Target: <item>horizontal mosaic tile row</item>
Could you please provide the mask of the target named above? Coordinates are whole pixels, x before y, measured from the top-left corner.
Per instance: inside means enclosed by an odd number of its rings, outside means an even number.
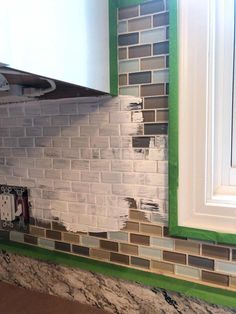
[[[28,234],[15,231],[8,231],[0,230],[0,238],[22,243],[39,246],[47,249],[51,249],[107,261],[114,263],[146,270],[162,274],[182,277],[188,280],[202,281],[208,284],[223,286],[232,288],[236,288],[236,259],[236,249],[233,247],[225,247],[213,244],[201,243],[194,241],[169,238],[165,236],[166,232],[166,227],[162,225],[153,225],[149,223],[145,223],[141,221],[128,221],[126,228],[122,231],[118,232],[89,233],[67,233],[62,226],[56,222],[52,224],[52,229],[44,229],[45,226],[50,227],[45,221],[35,221],[35,225],[30,225],[30,229]]]

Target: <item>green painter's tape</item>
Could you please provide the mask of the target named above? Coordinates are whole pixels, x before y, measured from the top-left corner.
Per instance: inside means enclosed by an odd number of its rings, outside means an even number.
[[[170,0],[170,40],[169,73],[170,80],[169,85],[169,141],[168,145],[169,153],[169,227],[170,235],[172,236],[212,241],[215,242],[229,244],[236,244],[236,234],[223,233],[193,228],[183,227],[178,225],[178,201],[177,197],[178,185],[178,117],[178,41],[177,12],[177,4],[178,0]]]
[[[87,258],[72,255],[55,251],[51,251],[44,249],[19,243],[1,240],[0,245],[0,249],[20,255],[41,260],[89,271],[103,274],[109,276],[140,283],[148,286],[161,288],[170,291],[180,292],[190,297],[197,297],[210,303],[236,308],[236,292],[229,291],[217,288],[210,287],[199,284],[186,281],[161,275],[154,274],[139,270],[124,267],[94,260]]]
[[[110,68],[110,93],[113,97],[118,95],[118,66],[117,45],[117,5],[116,1],[112,0],[108,0],[109,2],[109,40]]]

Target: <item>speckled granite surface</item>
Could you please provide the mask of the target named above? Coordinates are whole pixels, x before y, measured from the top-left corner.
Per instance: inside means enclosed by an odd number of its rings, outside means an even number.
[[[112,313],[126,313],[133,314],[139,313],[143,314],[172,313],[176,313],[217,314],[236,313],[236,310],[227,309],[211,305],[193,298],[189,298],[177,293],[168,292],[162,289],[146,287],[138,284],[132,283],[77,269],[69,268],[51,263],[47,263],[1,251],[0,254],[0,280],[26,288],[31,289],[66,298],[70,300],[75,300],[98,307]]]

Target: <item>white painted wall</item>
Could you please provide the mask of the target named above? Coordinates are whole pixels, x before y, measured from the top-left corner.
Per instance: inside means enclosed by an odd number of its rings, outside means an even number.
[[[0,54],[0,62],[8,64],[10,67],[43,76],[99,90],[109,92],[109,33],[108,0],[42,0],[38,1],[26,0],[0,0],[1,15],[0,24],[0,41],[1,45]]]

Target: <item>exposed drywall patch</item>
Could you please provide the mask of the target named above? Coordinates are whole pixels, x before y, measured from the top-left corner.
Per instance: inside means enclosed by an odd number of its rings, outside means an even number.
[[[132,112],[132,121],[137,123],[139,122],[143,122],[143,115],[142,111],[136,111]]]

